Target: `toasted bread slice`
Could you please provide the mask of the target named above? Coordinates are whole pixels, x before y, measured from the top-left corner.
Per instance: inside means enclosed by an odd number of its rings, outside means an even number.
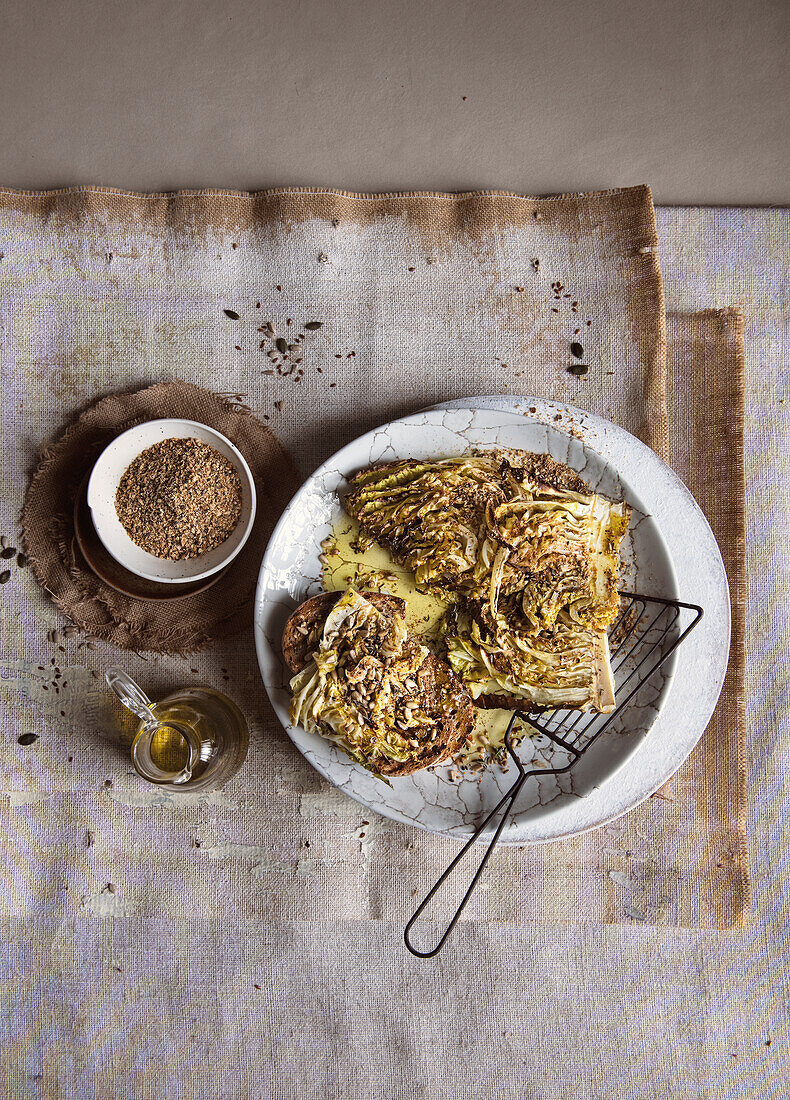
[[[409,734],[414,742],[408,759],[397,761],[380,755],[367,766],[384,777],[404,776],[445,760],[455,755],[467,740],[474,722],[474,711],[471,697],[461,681],[444,661],[428,653],[412,677],[418,688],[409,696],[418,701],[421,712],[430,719],[430,723],[410,729]],[[306,601],[293,612],[286,624],[283,636],[283,653],[288,666],[295,675],[307,668],[320,641],[328,614],[343,594],[336,592],[320,594]],[[376,592],[362,592],[362,596],[380,612],[404,618],[405,602],[399,598]]]

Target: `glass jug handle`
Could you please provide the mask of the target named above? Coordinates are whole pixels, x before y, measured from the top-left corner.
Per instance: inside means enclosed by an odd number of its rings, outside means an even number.
[[[138,717],[146,726],[157,723],[151,711],[152,702],[134,680],[124,671],[117,667],[111,667],[105,673],[106,683],[118,698],[125,708]]]

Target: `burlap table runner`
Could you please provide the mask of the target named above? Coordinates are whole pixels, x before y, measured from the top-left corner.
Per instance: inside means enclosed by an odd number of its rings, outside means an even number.
[[[638,188],[536,201],[503,194],[362,197],[319,191],[138,196],[94,189],[38,195],[0,192],[4,351],[14,391],[4,410],[8,484],[22,487],[40,441],[56,438],[70,410],[106,392],[178,376],[232,394],[268,420],[304,474],[344,442],[383,420],[450,397],[486,392],[530,393],[577,403],[619,422],[663,453],[667,440],[664,314],[650,191]],[[50,912],[299,919],[404,918],[456,847],[368,814],[320,780],[288,743],[265,702],[248,633],[188,659],[128,657],[128,666],[153,692],[198,676],[230,690],[251,718],[253,739],[247,766],[228,789],[208,797],[172,800],[142,786],[115,747],[91,734],[91,672],[118,658],[109,645],[86,651],[72,638],[50,656],[45,631],[60,621],[35,585],[15,575],[4,596],[17,609],[6,637],[5,680],[20,690],[3,697],[5,724],[41,732],[36,747],[4,761],[9,802],[2,810],[7,846],[4,904],[6,913]],[[620,921],[731,927],[742,919],[748,894],[742,838],[738,706],[742,657],[739,649],[718,719],[678,780],[672,799],[655,799],[612,827],[562,844],[500,853],[489,880],[466,911],[467,918],[525,921]],[[686,332],[688,378],[675,391],[700,448],[725,429],[734,442],[729,514],[722,513],[718,532],[737,582],[742,488],[737,412],[695,373],[700,354],[724,356],[735,395],[742,394],[742,349],[722,319],[712,341],[690,320]],[[273,375],[264,322],[289,335],[313,319],[323,326],[307,335],[301,374]],[[24,842],[34,832],[50,877],[68,880],[69,890],[42,902]],[[581,341],[591,370],[584,381],[568,374],[570,341]],[[53,663],[69,669],[70,698],[45,692]],[[4,524],[10,532],[18,500],[5,502]],[[76,861],[72,853],[87,830],[92,842]]]

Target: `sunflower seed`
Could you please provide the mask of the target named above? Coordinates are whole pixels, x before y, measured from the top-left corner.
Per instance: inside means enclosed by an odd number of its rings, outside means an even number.
[[[278,337],[275,343],[278,351],[283,354],[287,353],[288,349],[288,345],[286,340],[282,337]]]
[[[229,309],[224,309],[223,312],[229,319],[235,320],[239,320],[239,314],[233,310]]]
[[[304,327],[307,331],[315,331],[321,328],[324,322],[316,321],[310,321],[305,324]]]

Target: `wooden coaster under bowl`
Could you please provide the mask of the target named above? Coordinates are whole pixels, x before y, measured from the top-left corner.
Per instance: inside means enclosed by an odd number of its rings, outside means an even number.
[[[191,583],[183,583],[176,585],[148,580],[137,576],[125,568],[112,557],[101,542],[96,532],[87,500],[88,473],[83,480],[76,496],[74,507],[74,528],[77,545],[86,566],[110,587],[133,599],[149,601],[165,601],[170,602],[187,598],[210,588],[226,575],[230,565],[207,578]]]

